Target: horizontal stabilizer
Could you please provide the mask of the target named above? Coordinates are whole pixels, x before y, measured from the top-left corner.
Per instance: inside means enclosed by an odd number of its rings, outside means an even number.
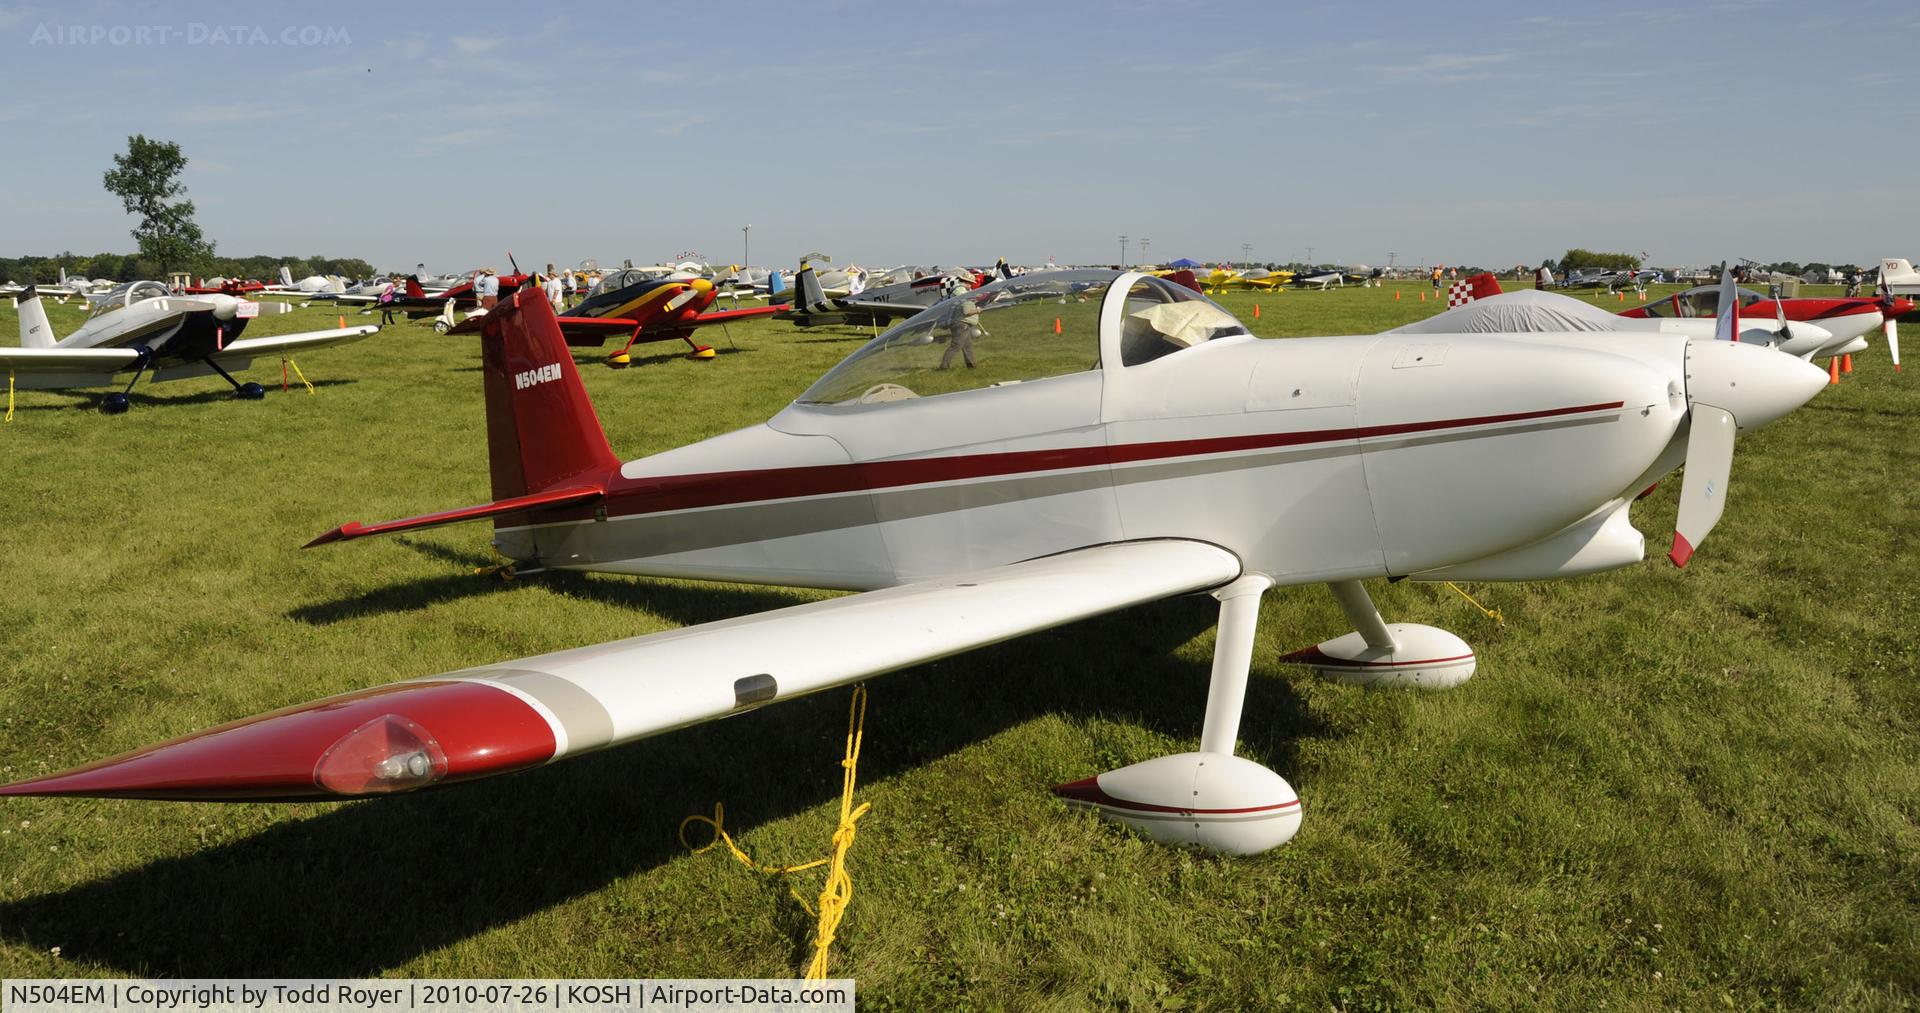
[[[302,547],[310,547],[372,535],[434,527],[535,509],[579,505],[600,499],[605,491],[597,486],[575,486],[548,490],[500,500],[490,503],[368,525],[357,522],[349,522],[314,539]]]

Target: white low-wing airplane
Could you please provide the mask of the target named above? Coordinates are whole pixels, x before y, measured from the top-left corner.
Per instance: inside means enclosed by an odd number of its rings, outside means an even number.
[[[1448,291],[1448,308],[1439,314],[1393,329],[1392,333],[1525,333],[1558,331],[1657,332],[1698,339],[1712,338],[1723,323],[1718,318],[1662,316],[1630,316],[1612,313],[1584,301],[1559,293],[1535,288],[1505,293],[1492,273],[1481,273],[1453,282]],[[1787,320],[1777,301],[1773,315],[1739,315],[1737,335],[1742,342],[1770,347],[1804,359],[1863,350],[1869,346],[1861,335],[1881,323],[1879,314],[1826,318],[1819,323]],[[1730,273],[1723,281],[1725,291],[1735,292]]]
[[[0,795],[87,795],[195,800],[348,798],[471,780],[657,734],[1159,598],[1207,591],[1222,604],[1200,749],[1124,767],[1055,790],[1160,840],[1251,854],[1285,843],[1300,823],[1300,801],[1282,776],[1234,753],[1261,595],[1275,585],[1327,583],[1357,629],[1295,656],[1327,675],[1373,685],[1454,686],[1474,674],[1474,652],[1456,636],[1433,627],[1383,622],[1360,582],[1379,577],[1533,580],[1589,573],[1641,561],[1645,543],[1627,518],[1634,494],[1684,462],[1687,466],[1672,559],[1683,564],[1720,516],[1736,435],[1788,413],[1825,386],[1821,370],[1761,347],[1654,333],[1364,336],[1263,341],[1202,295],[1131,271],[1063,271],[1002,280],[945,301],[870,341],[766,423],[623,464],[609,448],[546,299],[523,289],[487,316],[482,344],[494,502],[380,524],[346,523],[312,544],[491,517],[498,549],[526,569],[548,567],[858,590],[837,599],[365,689],[229,724],[98,763],[0,788]]]
[[[372,325],[254,338],[241,337],[249,318],[289,310],[284,303],[258,303],[224,294],[176,296],[160,282],[138,281],[121,285],[96,302],[88,320],[67,337],[56,340],[44,306],[31,286],[19,296],[20,348],[0,348],[0,366],[21,389],[54,389],[110,385],[122,371],[134,371],[123,392],[107,394],[100,407],[106,414],[123,414],[129,407],[128,393],[147,370],[155,382],[215,374],[227,379],[242,400],[265,397],[262,385],[236,381],[228,370],[246,369],[254,356],[280,354],[357,340],[379,330]]]

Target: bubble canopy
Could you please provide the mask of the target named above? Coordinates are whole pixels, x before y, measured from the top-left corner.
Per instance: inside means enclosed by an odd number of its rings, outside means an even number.
[[[1222,336],[1248,333],[1237,319],[1195,291],[1163,279],[1110,270],[1040,272],[999,281],[946,299],[876,337],[835,367],[799,397],[801,405],[877,404],[1039,380],[1101,368],[1103,332],[1118,332],[1121,365],[1138,365]],[[1128,287],[1124,301],[1108,297],[1123,278]],[[1102,313],[1110,310],[1120,317],[1103,330]]]

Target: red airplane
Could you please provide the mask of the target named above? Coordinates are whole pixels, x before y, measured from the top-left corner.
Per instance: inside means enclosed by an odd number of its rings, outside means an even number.
[[[690,346],[692,357],[712,358],[713,350],[692,340],[691,333],[697,327],[786,312],[788,304],[708,312],[719,293],[708,279],[670,280],[616,272],[607,276],[583,302],[555,316],[567,344],[574,347],[601,347],[611,335],[628,335],[625,344],[608,358],[609,365],[619,369],[629,363],[631,346],[643,342],[683,340]],[[478,333],[486,322],[483,315],[475,315],[456,326],[450,333]]]
[[[260,291],[266,288],[265,283],[257,280],[230,278],[215,286],[209,286],[204,283],[182,287],[179,291],[185,295],[205,295],[222,294],[236,296],[241,296]]]
[[[473,278],[438,293],[429,293],[421,285],[417,275],[409,275],[391,302],[374,307],[404,314],[411,319],[439,316],[444,310],[448,300],[452,300],[456,310],[472,310],[478,307]],[[533,276],[525,273],[498,274],[502,296],[509,294]]]
[[[1915,309],[1914,300],[1883,295],[1877,298],[1769,298],[1751,289],[1738,289],[1741,304],[1740,315],[1745,318],[1773,318],[1782,315],[1786,321],[1814,323],[1833,334],[1836,340],[1831,346],[1819,350],[1818,355],[1842,355],[1865,349],[1864,334]],[[1638,318],[1715,317],[1718,311],[1719,293],[1718,286],[1703,286],[1679,292],[1669,297],[1624,311],[1619,315]],[[1899,367],[1897,348],[1890,340],[1896,371]]]

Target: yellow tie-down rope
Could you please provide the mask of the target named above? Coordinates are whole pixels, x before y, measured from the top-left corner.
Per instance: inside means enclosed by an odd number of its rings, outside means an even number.
[[[843,778],[839,820],[832,838],[833,851],[828,857],[794,865],[770,866],[760,864],[742,850],[724,828],[724,806],[716,802],[713,817],[697,814],[686,817],[679,826],[680,842],[698,855],[723,842],[740,863],[761,873],[784,876],[822,866],[830,866],[816,906],[810,906],[789,881],[787,885],[791,895],[817,922],[813,956],[805,976],[809,980],[824,980],[827,976],[830,948],[849,904],[854,887],[845,866],[847,853],[857,835],[857,821],[871,810],[871,803],[853,804],[857,763],[862,742],[866,701],[866,688],[857,686],[851,699],[845,755],[841,762]],[[686,838],[686,828],[697,822],[712,826],[716,837],[704,846],[695,848]]]
[[[1464,598],[1484,615],[1492,620],[1498,625],[1504,625],[1504,619],[1502,613],[1497,609],[1490,609],[1482,605],[1463,589],[1450,581],[1446,581],[1446,586],[1450,588]]]
[[[287,389],[286,375],[287,367],[291,366],[293,373],[305,387],[310,396],[314,396],[316,392],[313,384],[305,378],[295,361],[289,356],[283,356],[283,390]]]
[[[8,382],[7,405],[4,421],[9,423],[13,420],[14,412],[14,372],[10,367],[9,371]]]

